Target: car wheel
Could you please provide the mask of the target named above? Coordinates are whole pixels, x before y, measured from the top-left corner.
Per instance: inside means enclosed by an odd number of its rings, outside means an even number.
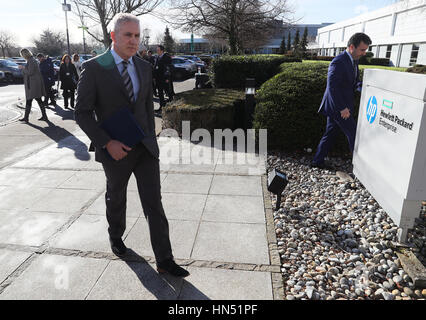
[[[6,81],[9,83],[14,83],[14,79],[15,80],[13,76],[14,75],[8,74],[6,74]]]
[[[177,80],[181,80],[183,77],[183,73],[180,71],[176,71],[175,74],[175,79]]]

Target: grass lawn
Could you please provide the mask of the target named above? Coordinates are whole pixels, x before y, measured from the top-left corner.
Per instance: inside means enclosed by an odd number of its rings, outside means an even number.
[[[405,72],[407,69],[408,68],[396,67],[377,66],[373,65],[361,65],[359,66],[360,70],[369,69],[383,69],[395,71]],[[303,63],[315,63],[330,64],[330,61],[325,61],[307,60],[303,60]]]

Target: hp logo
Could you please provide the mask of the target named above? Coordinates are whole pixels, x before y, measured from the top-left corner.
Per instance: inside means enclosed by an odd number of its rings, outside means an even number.
[[[370,97],[367,107],[367,111],[366,113],[368,122],[371,124],[375,121],[377,115],[378,107],[377,100],[375,96],[371,96],[373,97]]]

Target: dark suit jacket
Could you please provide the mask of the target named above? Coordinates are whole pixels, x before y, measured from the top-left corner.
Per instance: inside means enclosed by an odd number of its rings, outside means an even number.
[[[51,58],[46,58],[44,61],[40,62],[39,68],[44,80],[45,87],[50,87],[54,85],[55,83],[54,70],[54,66],[52,61]]]
[[[327,86],[319,111],[323,114],[331,117],[336,116],[340,116],[340,112],[348,107],[352,115],[353,114],[354,108],[354,98],[355,90],[361,85],[359,81],[359,71],[357,63],[355,61],[356,67],[356,77],[354,71],[352,62],[346,51],[345,51],[333,59],[329,67],[328,73]]]
[[[152,88],[152,78],[151,65],[147,62],[137,57],[133,57],[140,83],[140,89],[137,97],[136,102],[131,103],[122,78],[116,65],[113,56],[109,50],[103,54],[85,62],[82,67],[82,71],[77,91],[77,100],[75,108],[75,119],[78,124],[90,139],[95,147],[95,158],[97,162],[113,161],[107,154],[104,147],[111,139],[105,131],[100,128],[100,124],[106,119],[110,118],[118,109],[128,106],[134,111],[134,115],[137,121],[145,133],[145,137],[142,142],[149,151],[155,158],[159,158],[159,150],[156,137]]]
[[[157,81],[163,81],[170,78],[170,74],[171,66],[172,59],[168,53],[164,53],[162,57],[157,57],[157,58],[154,65],[154,76]]]

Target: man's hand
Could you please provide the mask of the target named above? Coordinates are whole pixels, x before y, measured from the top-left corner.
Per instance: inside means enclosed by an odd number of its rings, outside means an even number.
[[[350,117],[350,110],[347,108],[341,111],[341,117],[346,120],[347,119]]]
[[[116,140],[110,140],[106,146],[106,148],[109,153],[114,160],[118,161],[124,159],[128,154],[128,152],[132,150],[131,148]]]

